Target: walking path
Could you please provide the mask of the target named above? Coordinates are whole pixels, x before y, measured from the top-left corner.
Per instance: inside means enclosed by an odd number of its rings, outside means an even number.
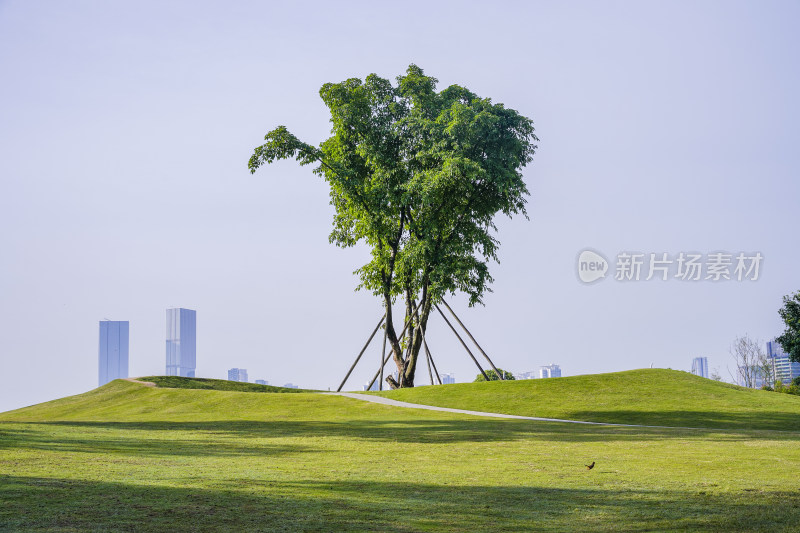
[[[609,423],[569,420],[515,415],[475,411],[425,405],[399,401],[379,396],[355,393],[339,392],[326,392],[321,394],[336,395],[376,403],[398,407],[431,410],[486,417],[529,420],[536,421],[569,423],[576,424],[639,428],[674,429],[709,430],[709,428],[700,428],[665,426]],[[723,430],[715,429],[714,431],[725,431]]]

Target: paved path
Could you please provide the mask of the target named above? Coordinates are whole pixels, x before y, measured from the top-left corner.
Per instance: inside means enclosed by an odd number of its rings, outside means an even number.
[[[644,425],[608,423],[570,420],[524,416],[466,410],[417,404],[389,399],[384,397],[364,394],[341,392],[327,392],[323,394],[337,395],[360,400],[398,407],[431,410],[486,417],[552,422],[591,425],[620,427],[643,428],[709,430],[709,428],[698,428],[666,426]],[[725,430],[715,429],[712,431],[723,431]]]

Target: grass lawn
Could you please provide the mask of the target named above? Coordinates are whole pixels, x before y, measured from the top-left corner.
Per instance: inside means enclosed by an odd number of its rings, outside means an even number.
[[[309,393],[277,394],[149,387],[117,380],[90,393],[0,414],[0,531],[455,531],[759,531],[792,531],[800,524],[800,495],[796,489],[800,460],[800,432],[745,429],[745,422],[733,423],[730,430],[639,429],[493,419],[384,406],[341,397]],[[724,416],[733,422],[751,415],[734,410]],[[777,416],[791,408],[774,404],[773,408]],[[593,461],[598,465],[589,472],[582,464]]]
[[[398,400],[429,405],[527,416],[614,423],[711,428],[766,429],[800,431],[800,396],[744,388],[695,376],[686,372],[662,369],[646,369],[621,372],[559,378],[513,381],[500,381],[420,387],[372,393]]]

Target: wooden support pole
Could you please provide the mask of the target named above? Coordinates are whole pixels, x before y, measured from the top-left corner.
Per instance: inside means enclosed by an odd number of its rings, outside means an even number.
[[[489,378],[485,371],[482,368],[475,357],[461,337],[456,330],[449,321],[441,310],[437,304],[436,306],[437,310],[450,328],[456,336],[481,372],[486,380],[489,381]]]
[[[428,347],[426,340],[425,332],[421,325],[421,319],[417,310],[415,314],[420,324],[420,331],[424,348],[426,353],[426,358],[428,369],[431,385],[435,385],[431,371],[431,367],[433,360]],[[436,374],[440,385],[443,384],[442,383],[437,370]],[[433,367],[435,371],[435,363]]]
[[[424,330],[420,326],[420,330],[423,344],[426,354],[427,362],[428,360],[429,374],[431,365],[435,374],[439,384],[442,385],[442,381],[437,369],[431,353],[427,344],[426,336]],[[418,321],[421,322],[421,320],[418,311],[414,314],[416,314]],[[434,384],[432,376],[431,378],[431,384]]]
[[[478,343],[471,333],[461,321],[444,299],[442,299],[442,303],[447,307],[449,311],[455,319],[464,330],[475,345],[480,351],[485,358],[489,363],[492,368],[497,374],[500,380],[504,380],[505,379],[501,372],[500,372],[486,353]]]
[[[380,361],[382,362],[385,356],[388,331],[385,327],[385,330],[382,349],[380,357]],[[379,390],[382,391],[383,375],[383,371],[384,369],[382,364],[381,367],[381,378],[379,382]],[[370,389],[371,387],[373,385],[370,385]]]
[[[430,357],[426,349],[426,359],[428,372],[429,374],[430,384],[433,385],[435,384],[433,378],[430,360]]]
[[[429,350],[427,344],[423,338],[423,341],[427,356],[430,361],[430,362],[433,367],[434,372],[439,383],[439,385],[442,385],[442,381],[437,369],[435,365],[435,363]]]
[[[349,377],[362,356],[380,327],[383,323],[386,316],[386,313],[383,314],[380,320],[362,349],[339,386],[336,392],[340,392],[345,383]]]
[[[420,317],[418,311],[415,314],[419,323],[419,329],[426,354],[426,358],[428,371],[431,385],[435,385],[433,378],[431,367],[431,359],[429,351],[427,346],[424,329],[422,326]]]
[[[381,367],[372,379],[368,387],[368,391],[372,386],[377,378],[378,379],[379,374],[382,375],[383,369],[389,358],[391,355],[392,351],[391,349],[382,362]],[[411,315],[406,321],[403,329],[398,339],[399,341],[404,337],[409,324],[410,324],[411,320],[419,307],[422,303],[421,301],[414,310]]]

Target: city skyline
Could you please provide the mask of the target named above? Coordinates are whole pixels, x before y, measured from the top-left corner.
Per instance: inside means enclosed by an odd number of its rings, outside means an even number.
[[[376,74],[391,81],[414,63],[439,80],[438,91],[455,83],[531,118],[540,141],[534,160],[524,170],[530,219],[497,217],[498,262],[488,265],[493,282],[482,306],[469,308],[467,297],[446,295],[449,303],[500,369],[529,371],[556,359],[571,375],[652,367],[690,369],[691,358],[702,353],[727,381],[730,342],[742,335],[768,340],[782,334],[781,297],[799,290],[794,215],[800,191],[798,31],[800,4],[783,2],[619,3],[508,3],[498,11],[467,1],[460,10],[447,3],[421,4],[427,16],[386,4],[319,4],[312,18],[287,5],[247,2],[234,7],[200,0],[187,9],[175,4],[79,2],[0,2],[0,96],[4,103],[0,127],[0,225],[9,230],[0,233],[0,411],[87,391],[97,385],[97,319],[123,317],[131,322],[130,375],[158,375],[164,372],[164,309],[179,305],[201,312],[195,374],[218,378],[235,363],[276,383],[302,380],[302,386],[324,390],[338,385],[383,312],[381,301],[358,287],[355,271],[371,258],[364,245],[340,250],[329,242],[333,212],[327,184],[308,167],[282,161],[251,175],[246,163],[267,132],[282,124],[314,147],[330,135],[329,114],[318,93],[323,84]],[[762,256],[758,281],[616,281],[612,270],[598,283],[581,283],[575,268],[579,253],[596,249],[611,261],[620,253],[743,253]],[[473,379],[478,370],[437,316],[425,335],[437,366]],[[358,388],[377,371],[380,347],[372,346],[347,384]],[[44,366],[33,385],[17,380],[32,359]],[[303,50],[303,63],[280,49]]]

